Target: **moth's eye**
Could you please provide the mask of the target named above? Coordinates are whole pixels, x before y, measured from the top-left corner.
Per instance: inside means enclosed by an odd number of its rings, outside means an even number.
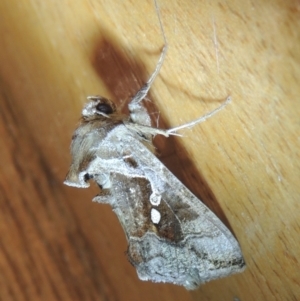
[[[84,178],[85,182],[88,182],[91,178],[92,180],[93,176],[87,173],[87,174],[84,175]]]
[[[96,109],[97,111],[108,115],[113,113],[113,109],[109,104],[103,103],[99,103],[96,107]]]

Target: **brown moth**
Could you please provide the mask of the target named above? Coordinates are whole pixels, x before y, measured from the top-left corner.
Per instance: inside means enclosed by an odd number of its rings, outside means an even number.
[[[72,163],[65,181],[66,185],[82,188],[89,187],[88,180],[93,179],[100,187],[100,193],[93,200],[97,202],[110,204],[117,215],[126,235],[129,244],[127,253],[129,260],[136,269],[138,276],[141,280],[150,280],[156,282],[167,282],[183,286],[189,289],[194,289],[202,283],[242,271],[245,265],[239,244],[226,226],[161,163],[153,153],[152,137],[158,134],[169,136],[184,128],[191,127],[220,111],[230,100],[230,97],[218,108],[212,112],[194,121],[172,129],[164,130],[151,127],[150,117],[142,102],[159,72],[165,57],[167,49],[167,45],[161,22],[159,17],[161,29],[166,42],[155,70],[146,84],[138,91],[129,104],[130,115],[125,117],[118,111],[113,102],[103,97],[95,96],[87,97],[91,101],[86,104],[83,110],[81,123],[73,135],[71,147]],[[156,5],[158,16],[159,12]]]

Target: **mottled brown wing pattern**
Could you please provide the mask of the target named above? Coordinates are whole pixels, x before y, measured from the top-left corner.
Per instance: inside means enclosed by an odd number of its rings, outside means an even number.
[[[96,127],[91,127],[86,131],[86,122],[77,129],[72,146],[80,149],[73,149],[73,153],[81,152],[82,163],[74,160],[66,180],[67,184],[79,187],[88,187],[87,179],[94,179],[102,190],[94,200],[100,203],[109,203],[117,215],[124,230],[129,243],[127,254],[130,262],[136,267],[140,279],[158,282],[170,282],[184,286],[189,289],[196,288],[200,283],[241,271],[244,263],[238,243],[230,232],[214,214],[189,191],[154,155],[141,141],[142,139],[138,134],[127,129],[125,125],[117,123],[105,134]],[[87,141],[92,138],[94,142]]]
[[[128,106],[131,116],[124,116],[118,111],[113,102],[103,97],[97,96],[89,97],[90,102],[86,104],[82,112],[82,122],[73,135],[71,148],[72,162],[70,169],[65,181],[67,185],[84,188],[89,186],[88,180],[93,179],[99,185],[101,192],[93,199],[98,202],[110,204],[117,215],[125,232],[129,244],[127,254],[130,261],[135,267],[140,279],[158,282],[168,282],[184,286],[188,289],[194,289],[200,284],[207,281],[242,271],[245,265],[241,251],[237,241],[220,220],[175,177],[153,154],[152,137],[159,134],[166,136],[173,135],[179,130],[196,125],[217,113],[229,103],[230,97],[217,109],[193,121],[169,130],[164,130],[151,127],[151,120],[147,110],[143,107],[142,102],[159,72],[166,56],[167,46],[166,40],[161,22],[159,17],[160,26],[165,43],[156,67],[146,84],[135,94]],[[158,15],[159,11],[155,2]]]

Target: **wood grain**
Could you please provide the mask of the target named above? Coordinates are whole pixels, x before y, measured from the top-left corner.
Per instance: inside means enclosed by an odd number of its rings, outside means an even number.
[[[1,0],[0,5],[0,92],[0,140],[1,175],[0,180],[0,300],[207,300],[300,300],[299,234],[300,164],[300,84],[300,5],[299,1],[166,1],[159,1],[169,47],[168,56],[149,96],[159,112],[161,124],[167,127],[178,125],[195,118],[215,108],[230,94],[233,100],[222,112],[195,128],[184,131],[184,138],[158,139],[157,143],[162,161],[231,228],[241,245],[247,264],[245,273],[205,284],[196,291],[188,292],[180,287],[138,281],[134,268],[125,260],[126,240],[117,219],[108,206],[91,203],[91,199],[98,189],[80,190],[62,185],[70,161],[69,142],[87,95],[99,94],[112,98],[122,107],[153,71],[163,43],[153,3],[149,1],[123,1],[89,0],[75,1]]]

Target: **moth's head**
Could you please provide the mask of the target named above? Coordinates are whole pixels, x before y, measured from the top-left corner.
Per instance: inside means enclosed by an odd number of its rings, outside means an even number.
[[[106,98],[99,96],[89,96],[87,100],[91,100],[84,107],[82,111],[82,118],[87,121],[97,119],[100,117],[110,118],[112,116],[109,116],[113,114],[116,112],[116,108],[114,103],[110,100]]]
[[[93,161],[97,158],[96,153],[98,151],[102,141],[113,128],[121,123],[123,116],[117,112],[114,103],[108,99],[98,96],[92,96],[87,98],[90,100],[84,107],[82,111],[82,121],[74,133],[72,140],[71,147],[72,163],[64,183],[70,186],[81,187],[87,187],[90,185],[87,181],[89,177],[88,174],[88,170]]]

